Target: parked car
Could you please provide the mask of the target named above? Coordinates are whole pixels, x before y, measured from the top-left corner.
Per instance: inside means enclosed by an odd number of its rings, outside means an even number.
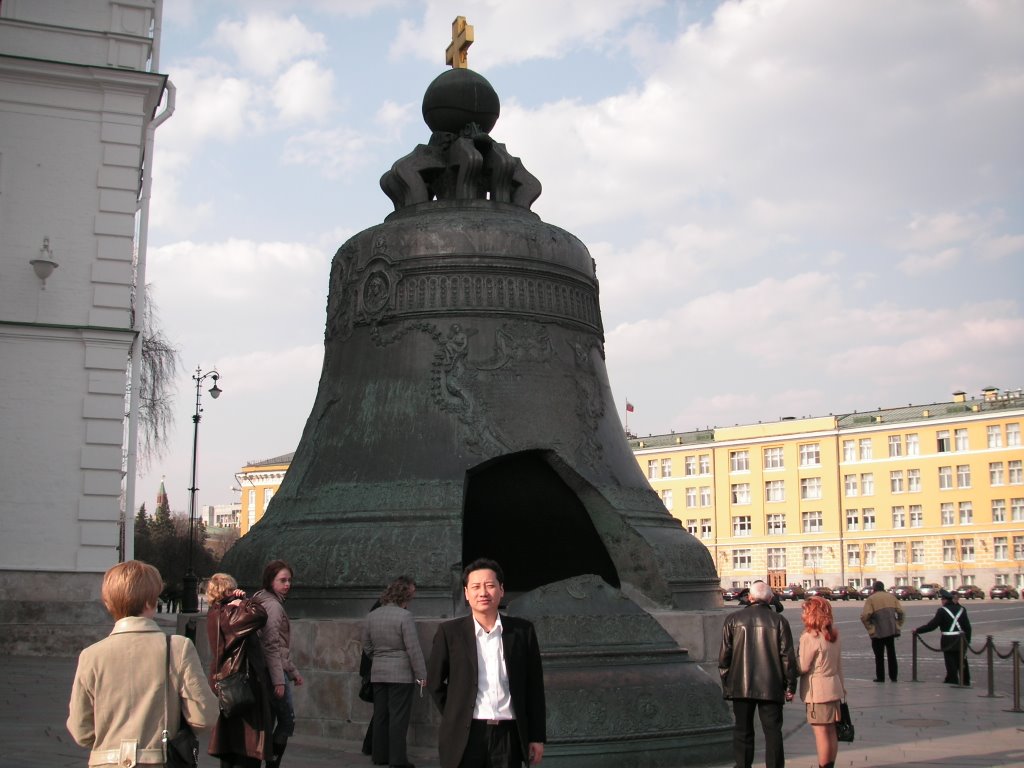
[[[807,597],[816,596],[824,598],[828,600],[833,600],[834,598],[831,588],[824,586],[813,586],[805,590],[805,598]]]
[[[791,600],[793,601],[802,599],[806,596],[804,587],[797,584],[790,584],[778,592],[780,600]]]
[[[921,600],[922,598],[921,592],[915,587],[911,585],[897,585],[890,588],[888,591],[901,600]]]
[[[940,590],[942,589],[942,585],[935,583],[925,583],[920,585],[919,590],[923,598],[926,598],[930,600],[938,599]]]
[[[741,594],[746,588],[736,586],[723,589],[722,594],[724,600],[727,601],[737,600]]]
[[[979,598],[983,599],[985,596],[985,592],[978,586],[971,584],[964,584],[955,590],[958,595],[962,598],[969,599]]]
[[[836,585],[831,588],[833,600],[844,600],[848,601],[851,597],[852,590],[845,585]]]
[[[991,599],[1011,599],[1009,598],[1018,599],[1019,597],[1019,593],[1017,589],[1010,585],[1004,584],[996,584],[990,590],[989,595]]]
[[[856,592],[857,599],[864,600],[871,596],[874,592],[873,584],[863,587]]]

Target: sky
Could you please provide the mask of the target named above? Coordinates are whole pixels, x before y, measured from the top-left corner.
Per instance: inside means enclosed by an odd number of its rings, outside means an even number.
[[[609,374],[616,406],[638,436],[948,400],[953,392],[1024,387],[1024,4],[1018,0],[869,0],[829,4],[810,0],[515,0],[177,0],[165,3],[158,68],[176,86],[175,112],[156,134],[147,274],[160,325],[181,355],[174,410],[178,415],[167,450],[139,470],[135,503],[151,507],[163,478],[174,510],[188,509],[196,371],[219,370],[222,396],[214,402],[204,391],[197,468],[198,505],[228,503],[241,466],[295,450],[315,397],[321,366],[330,262],[351,235],[381,222],[394,208],[379,188],[379,176],[430,135],[420,114],[423,90],[443,69],[453,18],[463,14],[476,31],[468,65],[491,81],[501,99],[501,116],[491,132],[544,186],[533,212],[580,237],[597,262]]]

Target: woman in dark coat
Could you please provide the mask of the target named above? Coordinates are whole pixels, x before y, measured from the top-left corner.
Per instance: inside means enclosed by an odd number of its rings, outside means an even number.
[[[208,604],[207,633],[212,657],[209,681],[214,687],[217,681],[247,666],[256,703],[246,711],[227,718],[221,713],[210,737],[209,754],[219,758],[221,768],[259,768],[262,761],[270,758],[270,694],[262,648],[257,632],[267,623],[267,613],[260,604],[246,598],[244,591],[237,589],[235,578],[220,572],[210,578],[207,587]]]

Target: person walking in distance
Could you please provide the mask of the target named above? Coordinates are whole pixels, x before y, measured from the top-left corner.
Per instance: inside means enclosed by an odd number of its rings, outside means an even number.
[[[786,619],[771,608],[773,592],[765,582],[751,584],[748,606],[730,614],[723,625],[723,637],[718,665],[722,681],[724,698],[732,701],[735,720],[733,743],[735,768],[752,768],[755,740],[753,720],[756,711],[759,716],[765,740],[766,768],[783,768],[785,762],[782,733],[784,703],[794,698],[799,673],[790,625]]]
[[[542,662],[536,634],[532,623],[522,618],[499,615],[498,608],[504,593],[504,576],[499,563],[488,559],[478,559],[466,566],[463,572],[464,593],[472,614],[440,624],[435,636],[427,670],[428,687],[441,716],[438,741],[441,768],[520,768],[524,763],[537,766],[542,760],[546,738],[546,711]]]
[[[943,589],[939,594],[942,603],[932,620],[914,630],[914,635],[941,629],[941,650],[943,651],[946,671],[944,683],[956,685],[960,683],[960,672],[962,663],[964,686],[970,686],[970,675],[966,658],[966,649],[971,640],[971,625],[965,608],[957,603],[955,594]]]
[[[905,617],[901,604],[895,596],[885,591],[883,582],[875,581],[873,585],[874,592],[865,602],[861,615],[861,620],[870,637],[875,660],[875,682],[882,684],[885,680],[885,660],[887,657],[889,679],[895,683],[898,678],[898,662],[896,657],[895,640],[899,636]]]

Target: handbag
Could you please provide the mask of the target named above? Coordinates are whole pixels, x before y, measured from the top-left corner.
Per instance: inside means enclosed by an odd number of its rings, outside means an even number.
[[[248,667],[248,662],[243,650],[240,669],[214,682],[214,686],[218,699],[220,711],[225,718],[230,718],[246,711],[256,703],[256,698],[250,682]],[[218,612],[217,629],[218,646],[216,659],[220,664],[221,654],[221,644],[223,637],[220,627],[220,616]]]
[[[852,722],[849,708],[846,702],[842,701],[840,704],[840,718],[836,725],[837,740],[844,742],[854,742],[855,728]]]
[[[182,720],[182,726],[173,738],[169,738],[167,727],[170,719],[169,711],[165,709],[165,723],[162,736],[165,764],[166,768],[198,768],[199,758],[199,742],[191,727],[186,721]],[[167,691],[171,668],[170,663],[170,650],[171,638],[167,635],[166,642],[166,671],[164,684],[165,692],[165,708],[167,700]]]
[[[371,680],[372,658],[365,651],[361,653],[359,675],[360,673],[361,683],[358,694],[359,699],[365,702],[373,703],[373,686]]]

